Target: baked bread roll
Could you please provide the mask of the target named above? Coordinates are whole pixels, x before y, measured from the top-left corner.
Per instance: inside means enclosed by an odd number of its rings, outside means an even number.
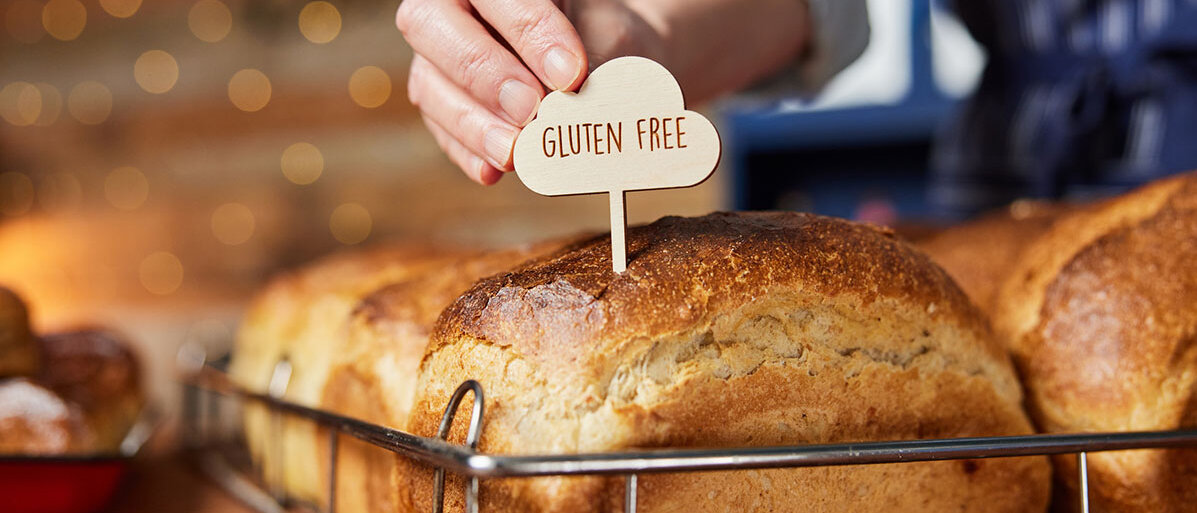
[[[94,447],[94,436],[78,408],[51,391],[24,378],[0,379],[0,455],[60,455],[72,453],[91,452]]]
[[[79,407],[94,436],[94,451],[110,453],[117,452],[121,442],[137,420],[145,401],[144,393],[142,389],[140,364],[128,345],[114,334],[96,329],[88,329],[50,335],[43,338],[41,343],[44,356],[44,367],[37,379],[38,383],[48,388],[68,402]]]
[[[331,372],[324,393],[322,405],[326,409],[370,422],[401,429],[406,426],[414,396],[418,369],[428,343],[429,333],[442,310],[479,279],[507,270],[532,257],[560,248],[564,241],[551,241],[507,250],[467,254],[441,265],[433,272],[423,273],[386,286],[366,296],[356,307],[349,322],[349,343]],[[339,449],[337,505],[338,511],[389,512],[410,510],[407,485],[397,481],[395,454],[343,435]],[[321,475],[327,475],[327,456],[321,460]]]
[[[430,271],[457,257],[459,250],[421,246],[390,246],[330,256],[300,269],[282,274],[273,279],[252,302],[238,332],[229,374],[232,380],[248,390],[266,393],[276,364],[284,358],[293,368],[284,398],[290,401],[312,407],[319,407],[329,373],[348,342],[347,323],[351,311],[362,297],[382,286]],[[327,451],[327,434],[313,423],[302,418],[288,417],[282,421],[282,433],[275,432],[274,421],[266,408],[247,402],[244,412],[246,437],[252,457],[260,464],[268,481],[280,484],[291,496],[324,505],[326,475],[320,472],[318,455]]]
[[[1197,427],[1197,173],[1189,173],[1145,186],[1131,193],[1066,215],[1027,250],[1000,293],[995,325],[1009,339],[1028,392],[1028,403],[1039,426],[1049,432],[1156,430]],[[1121,512],[1142,511],[1165,512],[1192,511],[1197,501],[1197,450],[1148,450],[1089,454],[1090,491],[1094,511]],[[1057,473],[1069,497],[1076,497],[1076,456],[1056,457]]]
[[[447,399],[463,380],[478,379],[486,391],[486,409],[479,450],[507,454],[571,453],[665,447],[727,447],[1019,434],[1032,432],[1021,406],[1022,393],[1005,351],[992,336],[986,320],[940,268],[884,230],[845,221],[794,213],[745,213],[686,218],[669,217],[628,231],[628,271],[612,273],[609,240],[605,235],[477,283],[441,315],[422,363],[409,430],[434,437]],[[640,476],[639,511],[757,510],[762,511],[1043,511],[1049,498],[1049,468],[1046,457]],[[483,511],[526,512],[621,511],[623,478],[579,476],[482,480]],[[431,511],[432,471],[414,466],[409,468],[415,511]],[[462,511],[461,479],[450,479],[446,486],[448,511]],[[449,439],[462,444],[469,419],[467,404],[455,422]]]
[[[40,351],[36,337],[32,333],[27,309],[23,301],[13,291],[0,286],[0,378],[8,376],[32,376],[38,372]]]
[[[1004,208],[988,213],[975,220],[948,228],[915,244],[946,271],[983,312],[992,314],[998,290],[1020,258],[1022,250],[1050,227],[1053,221],[1071,207],[1065,204],[1021,199]]]

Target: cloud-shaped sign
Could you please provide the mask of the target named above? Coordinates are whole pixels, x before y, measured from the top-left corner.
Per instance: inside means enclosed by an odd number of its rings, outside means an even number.
[[[524,184],[534,192],[548,196],[696,186],[715,170],[721,151],[720,140],[712,123],[699,113],[685,109],[681,88],[667,69],[652,60],[640,57],[621,57],[605,63],[592,72],[578,93],[552,92],[542,101],[537,118],[523,129],[516,142],[513,157],[515,171]]]

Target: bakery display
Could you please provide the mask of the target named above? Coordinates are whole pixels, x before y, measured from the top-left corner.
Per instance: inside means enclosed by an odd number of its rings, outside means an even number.
[[[609,239],[604,235],[476,283],[441,314],[422,362],[408,429],[417,435],[434,436],[447,398],[466,379],[479,379],[488,395],[480,451],[510,454],[556,454],[661,447],[725,447],[1024,434],[1032,431],[1021,405],[1022,392],[1010,362],[983,317],[941,269],[885,231],[845,221],[793,213],[746,213],[663,219],[629,231],[627,272],[619,275],[611,271]],[[638,497],[641,511],[678,511],[720,508],[798,511],[1043,511],[1048,500],[1049,468],[1043,457],[642,476]],[[623,491],[622,479],[583,476],[483,480],[483,511],[618,511]],[[410,485],[415,511],[430,511],[431,471],[400,461],[402,482]],[[446,486],[449,511],[462,510],[461,480]],[[457,418],[449,438],[461,444],[469,416]]]
[[[122,441],[138,419],[145,401],[139,361],[126,342],[114,333],[98,329],[88,329],[37,336],[29,326],[27,309],[21,298],[8,289],[0,288],[0,354],[5,373],[0,373],[0,455],[26,455],[117,454]]]
[[[960,287],[984,312],[991,313],[994,309],[997,291],[1014,266],[1019,262],[1022,250],[1050,227],[1055,219],[1072,207],[1068,204],[1030,200],[1020,200],[972,221],[948,228],[915,242],[915,246],[924,251],[953,278]]]
[[[1027,249],[999,293],[994,324],[1010,343],[1027,388],[1029,407],[1040,428],[1049,432],[1086,432],[1156,430],[1197,427],[1197,221],[1197,173],[1189,173],[1150,184],[1129,194],[1067,213]],[[1090,491],[1094,511],[1115,512],[1148,511],[1191,511],[1197,502],[1197,450],[1147,450],[1089,454]],[[1062,456],[1055,459],[1062,495],[1075,497],[1075,456]]]

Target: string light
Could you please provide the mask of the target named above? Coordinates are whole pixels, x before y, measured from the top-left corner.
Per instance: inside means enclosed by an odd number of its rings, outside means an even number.
[[[12,171],[0,173],[0,212],[9,216],[18,216],[27,213],[32,207],[34,199],[34,185],[31,179],[24,174]]]
[[[114,169],[105,177],[104,189],[106,200],[115,207],[122,210],[134,210],[140,207],[147,200],[149,189],[148,182],[144,174],[134,167],[125,166]]]
[[[41,113],[42,105],[42,96],[38,88],[33,84],[21,81],[10,83],[0,90],[0,115],[9,123],[16,126],[28,126],[36,122]]]
[[[21,43],[30,44],[38,42],[45,33],[41,21],[43,5],[35,0],[12,0],[9,4],[5,14],[5,25],[8,32],[14,39]]]
[[[243,244],[251,238],[255,230],[255,217],[250,209],[241,203],[226,203],[215,209],[211,217],[211,229],[217,240],[224,244],[232,246]]]
[[[134,64],[134,77],[139,86],[146,91],[155,94],[162,94],[171,90],[177,81],[179,70],[177,63],[171,54],[161,50],[150,50],[140,55]]]
[[[140,281],[144,288],[155,295],[167,295],[173,293],[181,286],[184,275],[184,269],[180,260],[170,252],[158,251],[144,258],[141,262],[139,268],[139,275]]]
[[[374,108],[380,106],[386,102],[391,94],[392,86],[390,78],[384,70],[375,66],[365,66],[358,69],[351,75],[348,86],[350,95],[354,102],[360,106],[368,108]]]
[[[111,16],[119,18],[128,18],[135,14],[141,5],[142,0],[99,0],[101,7]]]
[[[298,22],[300,30],[304,37],[311,42],[319,44],[327,43],[335,39],[341,30],[341,17],[337,8],[327,1],[314,1],[305,5],[300,13]]]
[[[354,203],[346,203],[337,207],[331,214],[329,224],[330,230],[335,239],[346,245],[352,245],[360,243],[369,237],[372,227],[372,218],[368,210],[360,204]]]
[[[74,118],[84,124],[93,125],[104,122],[110,114],[112,109],[112,96],[108,88],[99,82],[91,81],[84,81],[74,86],[68,94],[67,103],[68,110]]]
[[[37,126],[48,126],[54,123],[58,118],[61,112],[63,104],[63,99],[57,88],[50,84],[42,82],[35,84],[41,96],[41,102],[40,113],[35,122]]]
[[[265,107],[271,98],[271,84],[268,77],[258,69],[243,69],[234,74],[228,84],[228,95],[230,100],[238,109],[248,112],[255,112]]]
[[[210,43],[218,42],[225,38],[231,30],[232,22],[232,15],[228,7],[219,0],[199,0],[190,9],[188,15],[188,25],[192,33],[202,41]]]
[[[42,9],[42,24],[47,33],[57,39],[64,41],[74,40],[81,34],[85,27],[87,19],[87,11],[84,5],[78,0],[49,0]]]
[[[289,181],[298,185],[307,185],[313,183],[321,176],[324,165],[324,160],[320,150],[310,143],[300,142],[291,145],[283,151],[280,161],[281,168],[284,175]]]

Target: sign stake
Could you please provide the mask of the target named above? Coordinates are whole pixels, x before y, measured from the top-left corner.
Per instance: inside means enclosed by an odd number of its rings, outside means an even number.
[[[627,260],[626,255],[626,242],[625,238],[626,228],[626,213],[625,198],[626,192],[622,190],[613,190],[609,192],[611,236],[612,260],[613,270],[617,273],[622,273],[626,271]]]

